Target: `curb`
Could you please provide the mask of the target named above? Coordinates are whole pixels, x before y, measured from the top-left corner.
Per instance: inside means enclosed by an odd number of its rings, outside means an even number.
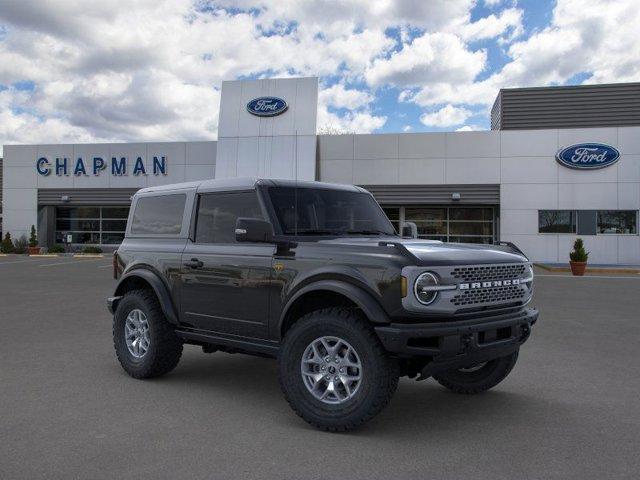
[[[48,258],[57,257],[60,255],[56,254],[30,254],[27,256],[31,257],[42,258]]]
[[[104,255],[102,254],[73,254],[73,257],[76,258],[104,258]]]
[[[640,274],[640,268],[617,268],[595,267],[591,267],[587,266],[587,269],[585,273],[612,274]],[[534,266],[546,271],[557,273],[570,273],[571,271],[570,267],[555,267],[538,263],[534,263]]]

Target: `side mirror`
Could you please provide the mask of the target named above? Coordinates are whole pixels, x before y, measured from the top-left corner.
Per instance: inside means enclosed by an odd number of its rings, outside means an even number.
[[[235,232],[236,242],[267,243],[273,242],[273,229],[271,223],[262,219],[252,218],[237,218]]]
[[[418,238],[417,226],[415,223],[411,222],[404,222],[401,228],[401,236],[403,237],[410,238],[414,238],[412,239]]]

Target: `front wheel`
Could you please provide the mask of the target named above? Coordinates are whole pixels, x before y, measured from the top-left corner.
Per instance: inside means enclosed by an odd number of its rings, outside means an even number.
[[[288,402],[295,412],[306,421],[317,428],[329,431],[346,431],[357,427],[375,416],[388,404],[398,385],[399,371],[397,362],[387,355],[369,324],[362,318],[350,310],[341,308],[329,308],[312,312],[299,319],[284,337],[279,357],[279,378],[281,387]]]
[[[439,383],[448,389],[456,393],[465,394],[475,394],[483,392],[495,386],[505,379],[511,371],[515,365],[518,357],[518,351],[509,355],[466,368],[462,368],[433,375],[434,379]]]

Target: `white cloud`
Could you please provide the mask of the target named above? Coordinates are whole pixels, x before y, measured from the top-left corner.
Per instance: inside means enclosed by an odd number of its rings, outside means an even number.
[[[323,89],[319,92],[319,102],[322,104],[331,106],[337,108],[344,108],[354,110],[364,107],[371,103],[374,99],[373,95],[367,92],[355,89],[348,89],[342,84],[335,84],[330,87]]]
[[[447,105],[442,108],[432,113],[426,113],[420,116],[420,122],[427,126],[438,127],[446,127],[463,124],[473,113],[468,109],[459,107],[455,107],[452,105]]]
[[[517,8],[509,8],[504,10],[498,15],[492,14],[487,17],[482,18],[475,22],[466,24],[458,30],[459,35],[466,40],[479,40],[493,38],[507,34],[507,40],[512,40],[521,35],[524,31],[522,23],[523,11]]]
[[[421,106],[432,106],[445,103],[460,105],[483,105],[487,107],[493,103],[500,88],[557,84],[563,84],[576,75],[585,73],[590,75],[586,83],[628,82],[640,80],[640,43],[637,39],[637,26],[640,22],[640,11],[635,0],[610,0],[602,2],[577,0],[558,0],[553,12],[553,18],[550,25],[527,38],[510,45],[506,52],[510,59],[502,68],[481,81],[473,80],[460,82],[444,81],[433,83],[425,82],[419,90],[403,97],[405,101],[412,101]]]
[[[388,59],[382,58],[376,59],[364,75],[368,83],[374,86],[385,84],[390,84],[403,87],[427,84],[434,82],[471,82],[484,68],[486,61],[486,54],[484,50],[471,51],[458,36],[451,33],[435,32],[437,33],[427,33],[413,40],[411,44],[404,45],[401,51],[393,53]]]
[[[404,125],[402,129],[404,133],[405,132],[409,132],[413,130],[413,127],[410,125]]]
[[[525,36],[522,24],[523,8],[512,1],[484,0],[494,13],[472,21],[471,12],[478,0],[317,0],[313,1],[281,0],[115,0],[107,2],[23,0],[3,3],[0,13],[0,84],[7,88],[0,92],[0,144],[75,141],[216,139],[220,82],[240,77],[318,75],[322,85],[336,84],[321,91],[317,125],[332,123],[352,131],[374,131],[383,127],[395,106],[384,103],[385,110],[371,108],[391,86],[399,88],[398,102],[412,102],[433,112],[423,115],[432,126],[460,119],[462,111],[486,112],[500,88],[565,83],[579,73],[590,75],[588,82],[640,81],[640,44],[637,33],[640,15],[636,0],[556,0],[550,24]],[[488,72],[487,51],[477,47],[477,41],[494,42],[506,56],[506,63],[496,71]],[[25,91],[11,85],[26,81],[33,82],[34,89]],[[349,113],[338,115],[333,109],[347,109]]]
[[[347,133],[370,133],[384,126],[387,120],[387,116],[378,116],[366,111],[360,112],[348,112],[343,116],[339,116],[335,113],[328,111],[324,106],[319,106],[318,113],[318,132],[329,131],[333,131]]]
[[[457,129],[456,128],[456,132],[460,132],[479,131],[484,129],[479,126],[475,125],[464,125],[464,126]]]

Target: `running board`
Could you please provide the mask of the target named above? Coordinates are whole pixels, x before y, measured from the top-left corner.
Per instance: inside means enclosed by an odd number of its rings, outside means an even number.
[[[177,329],[175,331],[178,336],[184,340],[193,341],[215,346],[222,346],[235,349],[245,353],[252,353],[265,355],[276,357],[279,351],[279,343],[267,340],[250,338],[215,332],[208,332],[185,330]]]

